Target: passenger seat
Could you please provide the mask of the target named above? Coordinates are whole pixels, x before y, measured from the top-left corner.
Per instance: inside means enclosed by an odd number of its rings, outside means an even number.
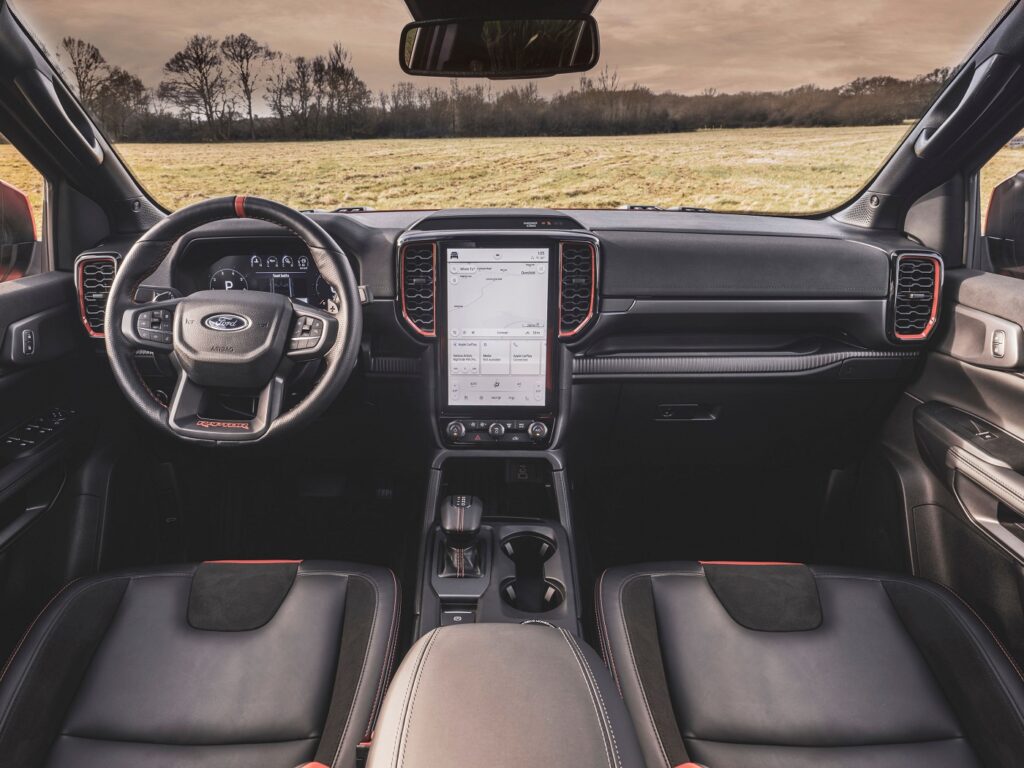
[[[636,726],[647,766],[672,768],[690,760],[714,768],[949,768],[1021,766],[1024,756],[1024,677],[995,637],[964,602],[940,586],[914,578],[791,564],[670,563],[610,570],[598,581],[597,600],[602,650]]]

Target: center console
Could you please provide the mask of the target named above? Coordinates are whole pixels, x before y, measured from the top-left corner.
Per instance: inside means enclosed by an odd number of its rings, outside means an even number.
[[[580,613],[568,493],[561,453],[571,380],[572,344],[592,326],[597,313],[599,241],[569,217],[538,213],[537,217],[429,216],[401,235],[397,242],[398,310],[404,324],[424,345],[425,378],[438,450],[434,455],[423,526],[417,606],[417,637],[443,626],[543,621],[579,637]]]
[[[578,636],[580,614],[567,491],[563,472],[546,458],[519,459],[477,456],[462,458],[455,451],[435,469],[427,504],[423,539],[424,545],[419,586],[417,637],[441,626],[492,623],[516,623],[539,619]]]

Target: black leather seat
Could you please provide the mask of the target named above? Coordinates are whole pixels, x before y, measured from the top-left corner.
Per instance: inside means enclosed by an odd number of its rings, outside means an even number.
[[[0,675],[0,763],[1,767],[70,766],[77,768],[290,768],[315,758],[331,768],[355,766],[357,746],[366,736],[383,695],[397,632],[397,585],[390,571],[336,562],[220,562],[107,575],[72,583],[50,602],[27,632]]]
[[[648,767],[675,766],[690,760],[715,768],[868,768],[954,768],[1024,766],[1024,677],[997,640],[965,604],[944,588],[914,578],[794,565],[763,565],[671,563],[610,570],[599,581],[597,595],[602,648],[636,725]]]

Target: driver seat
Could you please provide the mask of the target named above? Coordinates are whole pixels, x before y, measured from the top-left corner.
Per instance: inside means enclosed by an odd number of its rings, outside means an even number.
[[[331,562],[297,561],[221,561],[103,575],[71,583],[55,596],[35,620],[0,673],[0,768],[51,766],[86,768],[291,768],[313,759],[333,768],[355,767],[357,746],[369,736],[393,660],[398,623],[398,585],[387,569]]]

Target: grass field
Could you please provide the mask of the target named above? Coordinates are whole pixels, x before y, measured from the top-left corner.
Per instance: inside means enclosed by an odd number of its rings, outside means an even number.
[[[865,183],[908,128],[904,126],[815,129],[783,128],[721,130],[642,136],[604,137],[303,142],[214,144],[121,144],[118,149],[158,201],[174,208],[218,194],[253,193],[307,209],[365,205],[380,209],[482,206],[614,207],[627,203],[695,206],[734,211],[805,212],[825,210],[844,202]],[[10,147],[0,145],[0,178],[23,188],[38,205],[40,181]],[[986,202],[992,185],[1024,167],[1024,150],[1003,150],[985,171],[983,198]]]

